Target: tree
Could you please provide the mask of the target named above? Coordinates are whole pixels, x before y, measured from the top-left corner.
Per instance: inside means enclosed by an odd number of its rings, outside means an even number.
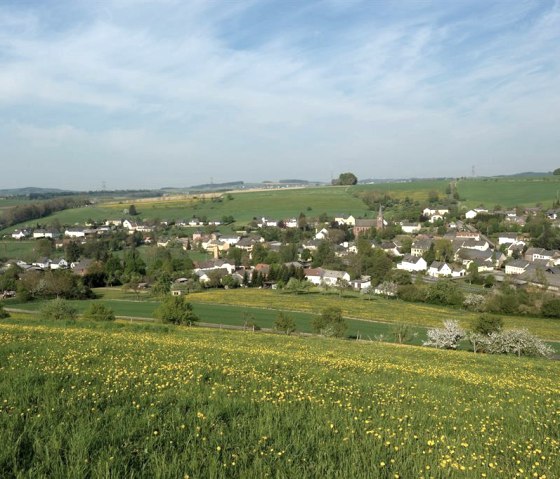
[[[530,333],[525,329],[509,330],[491,333],[488,337],[489,341],[486,347],[488,352],[492,354],[515,354],[518,356],[543,356],[547,357],[553,354],[554,350],[540,339]]]
[[[560,299],[554,298],[556,299],[550,299],[546,301],[542,304],[541,311],[542,315],[546,317],[555,318],[560,318]]]
[[[553,175],[560,175],[560,168],[558,168],[553,171]]]
[[[402,344],[408,342],[412,338],[413,334],[411,327],[407,323],[397,322],[391,328],[391,334],[393,335],[394,339],[397,343]]]
[[[92,303],[89,308],[84,314],[84,318],[88,320],[95,321],[115,321],[115,316],[114,311],[109,307],[101,303]]]
[[[443,328],[434,328],[427,331],[428,340],[423,342],[423,346],[430,346],[442,349],[456,349],[460,340],[465,337],[465,331],[460,326],[458,321],[454,320],[446,320],[443,324]]]
[[[170,323],[178,325],[185,324],[189,326],[194,322],[199,321],[199,318],[194,314],[192,306],[186,299],[184,296],[169,296],[164,299],[159,307],[154,312],[156,318],[165,323]]]
[[[70,304],[65,300],[61,298],[57,298],[48,302],[41,308],[40,313],[40,318],[46,320],[75,320],[77,316],[77,310]]]
[[[138,215],[137,209],[136,208],[134,204],[133,204],[129,206],[128,210],[128,214],[132,216],[134,216]]]
[[[345,172],[347,173],[342,173],[340,174],[338,179],[337,180],[333,180],[333,184],[336,185],[353,185],[357,184],[358,181],[357,176],[350,172]]]
[[[498,316],[494,316],[487,314],[482,314],[475,320],[472,329],[473,332],[484,335],[489,335],[493,333],[501,331],[503,327],[503,319]]]
[[[296,330],[295,320],[283,312],[279,312],[277,317],[274,323],[274,330],[282,332],[288,335]]]
[[[322,311],[321,315],[314,318],[312,324],[313,331],[324,336],[333,337],[343,337],[345,333],[347,326],[342,314],[342,310],[337,307],[328,307]]]

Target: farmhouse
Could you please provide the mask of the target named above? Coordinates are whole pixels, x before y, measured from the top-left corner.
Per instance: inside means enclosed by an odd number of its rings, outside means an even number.
[[[465,276],[466,272],[464,268],[459,268],[453,267],[448,264],[444,262],[434,261],[428,269],[427,274],[430,276],[438,278],[445,277],[460,277]]]
[[[498,244],[501,245],[508,244],[506,245],[515,244],[518,240],[518,233],[505,232],[503,233],[499,233],[498,238]]]
[[[420,231],[421,227],[420,223],[402,221],[400,224],[403,233],[412,234],[417,233]]]
[[[356,218],[352,215],[340,215],[340,214],[335,216],[334,220],[337,224],[341,226],[343,225],[350,226],[354,227],[356,223]]]
[[[322,268],[311,268],[304,270],[305,277],[308,281],[315,285],[321,285],[334,286],[338,284],[343,281],[348,282],[350,281],[350,277],[349,273],[345,272],[331,270],[327,270]]]
[[[83,228],[67,228],[65,231],[64,235],[69,238],[85,238],[86,234],[85,229]]]
[[[429,251],[433,243],[433,240],[429,238],[423,238],[415,240],[411,247],[411,255],[416,256],[421,256],[425,253]]]

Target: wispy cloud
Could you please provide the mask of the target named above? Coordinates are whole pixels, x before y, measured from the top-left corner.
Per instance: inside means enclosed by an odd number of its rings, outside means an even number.
[[[234,178],[253,179],[293,176],[327,179],[331,170],[354,169],[360,177],[415,175],[465,174],[476,163],[481,173],[493,173],[530,168],[545,170],[555,167],[560,109],[560,8],[558,2],[451,2],[447,4],[355,2],[330,1],[300,4],[277,2],[181,2],[170,0],[135,2],[117,0],[101,3],[60,3],[55,12],[17,2],[0,7],[0,112],[5,120],[2,138],[11,154],[46,167],[56,163],[67,171],[68,186],[83,187],[101,182],[99,168],[84,167],[91,175],[84,179],[83,167],[75,168],[77,151],[82,161],[117,163],[130,172],[120,186],[157,186],[164,183],[187,184],[213,177],[218,181]],[[9,185],[22,184],[24,171],[12,166]],[[54,174],[49,182],[61,181]],[[534,151],[530,159],[522,153]]]

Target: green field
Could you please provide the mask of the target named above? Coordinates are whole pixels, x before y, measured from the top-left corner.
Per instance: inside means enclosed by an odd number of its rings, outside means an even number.
[[[457,185],[462,205],[468,208],[475,207],[481,204],[488,208],[493,208],[496,204],[508,208],[516,206],[535,206],[540,203],[546,208],[552,207],[552,203],[557,199],[560,191],[560,178],[556,176],[528,178],[521,177],[477,179],[460,180]]]
[[[312,478],[319,477],[358,478],[374,477],[385,478],[560,477],[559,446],[560,362],[492,356],[372,343],[264,335],[241,332],[144,326],[71,324],[67,325],[41,324],[34,320],[2,321],[0,325],[0,477]]]
[[[0,243],[0,258],[19,259],[26,261],[31,261],[37,259],[38,254],[35,250],[37,243],[35,240],[2,240]]]

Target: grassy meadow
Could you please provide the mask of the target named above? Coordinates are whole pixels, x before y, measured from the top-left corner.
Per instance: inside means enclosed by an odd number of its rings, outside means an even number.
[[[502,178],[470,179],[458,181],[457,186],[462,205],[469,208],[483,204],[488,208],[493,208],[496,204],[508,208],[516,206],[528,206],[533,207],[540,204],[550,208],[560,192],[560,176],[548,176],[546,177],[516,177]]]
[[[544,360],[489,356],[392,345],[211,330],[175,328],[148,325],[44,324],[31,320],[3,320],[0,325],[0,477],[98,477],[281,478],[334,477],[424,478],[521,477],[553,478],[560,476],[559,447],[560,363]]]

